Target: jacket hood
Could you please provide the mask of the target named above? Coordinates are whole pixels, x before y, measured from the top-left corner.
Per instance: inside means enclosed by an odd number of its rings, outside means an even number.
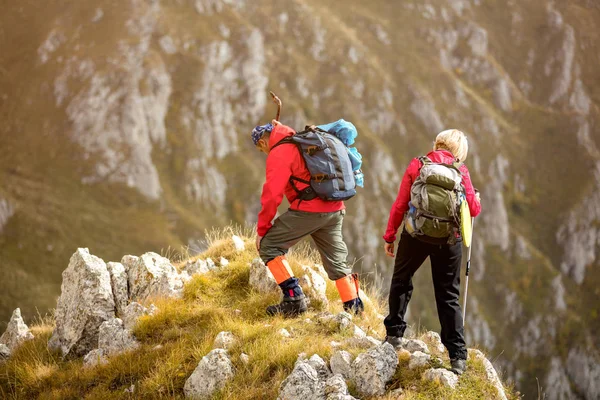
[[[438,163],[452,164],[457,161],[453,154],[449,151],[445,150],[435,150],[437,151],[432,151],[427,154],[427,157],[432,161]]]
[[[269,147],[272,148],[278,143],[282,140],[287,137],[294,136],[295,132],[291,127],[284,125],[276,125],[270,134],[269,143]]]

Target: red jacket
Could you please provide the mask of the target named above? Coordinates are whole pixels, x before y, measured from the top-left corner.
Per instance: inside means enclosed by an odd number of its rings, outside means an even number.
[[[421,163],[418,158],[414,158],[410,163],[403,177],[397,198],[393,205],[391,210],[385,235],[383,237],[386,242],[390,243],[395,242],[398,229],[403,221],[404,215],[409,208],[410,192],[412,185],[420,173]],[[472,216],[475,217],[481,212],[481,204],[476,198],[474,190],[467,167],[463,164],[460,168],[462,175],[462,182],[465,189],[467,201]],[[441,163],[452,164],[455,160],[454,156],[449,151],[441,150],[431,152],[426,156],[436,163]]]
[[[261,199],[262,208],[258,216],[258,225],[257,232],[260,237],[264,236],[272,226],[272,222],[283,199],[284,192],[290,205],[290,209],[308,212],[332,212],[339,211],[345,208],[343,201],[325,201],[318,198],[308,201],[297,201],[297,193],[289,182],[291,175],[309,182],[310,174],[299,151],[294,144],[283,144],[270,151],[267,157],[266,166],[266,181],[263,187]],[[285,138],[294,135],[295,131],[286,125],[277,125],[271,133],[269,143],[270,148],[274,147],[278,142]],[[296,186],[300,191],[309,186],[295,181]]]

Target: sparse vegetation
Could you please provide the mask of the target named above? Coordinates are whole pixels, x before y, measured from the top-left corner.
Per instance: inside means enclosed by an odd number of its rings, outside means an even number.
[[[280,384],[292,370],[299,353],[318,354],[328,360],[332,353],[331,341],[343,342],[352,333],[340,332],[315,322],[305,322],[306,318],[314,320],[316,312],[312,311],[305,317],[291,320],[267,317],[263,310],[267,305],[278,300],[277,295],[261,295],[248,288],[248,264],[255,256],[252,239],[246,236],[247,251],[236,252],[230,238],[232,233],[243,234],[238,230],[227,229],[209,234],[210,241],[208,250],[198,257],[227,257],[230,262],[228,267],[202,275],[197,275],[186,285],[183,300],[152,299],[160,311],[155,315],[141,317],[133,333],[143,344],[138,350],[111,358],[109,364],[91,368],[83,366],[80,359],[62,360],[59,355],[47,350],[46,345],[53,329],[51,317],[39,318],[32,328],[36,338],[20,347],[9,361],[0,365],[0,395],[8,399],[131,398],[155,399],[183,397],[183,385],[202,357],[210,351],[215,337],[220,331],[230,331],[240,339],[229,351],[237,372],[235,378],[218,394],[217,399],[276,399]],[[407,367],[408,360],[401,358],[399,369],[390,388],[404,387],[407,399],[469,399],[490,398],[493,388],[485,378],[485,372],[479,362],[471,361],[468,373],[462,377],[456,392],[419,380],[421,370],[409,371]],[[373,295],[365,313],[355,322],[375,337],[384,337],[383,326],[378,316],[382,308]],[[300,245],[289,257],[293,269],[298,269],[300,265],[317,261],[317,255],[307,246]],[[341,304],[333,287],[328,292],[331,312],[342,312]],[[292,338],[282,338],[278,332],[282,327],[291,332]],[[250,362],[246,365],[239,358],[242,353],[249,354]],[[136,387],[134,395],[125,392],[132,384]],[[344,347],[356,356],[361,349]],[[433,352],[437,356],[442,356],[446,367],[449,361],[445,355]],[[185,262],[181,255],[173,255],[181,263]]]

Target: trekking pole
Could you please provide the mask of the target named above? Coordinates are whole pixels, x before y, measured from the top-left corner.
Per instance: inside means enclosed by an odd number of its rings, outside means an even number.
[[[463,326],[464,326],[466,318],[467,297],[468,293],[468,287],[469,277],[471,258],[471,254],[473,246],[474,221],[476,219],[472,217],[471,221],[472,225],[471,226],[471,245],[469,246],[468,253],[466,268],[466,269],[465,292],[463,306]]]
[[[271,91],[269,92],[272,97],[274,103],[277,104],[278,107],[276,116],[275,120],[278,121],[279,121],[282,105],[282,101],[274,94],[275,93]]]

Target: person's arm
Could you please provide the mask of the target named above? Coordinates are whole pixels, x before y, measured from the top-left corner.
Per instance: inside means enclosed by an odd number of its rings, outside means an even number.
[[[264,237],[265,235],[272,226],[272,222],[283,199],[285,188],[292,174],[291,163],[293,158],[289,156],[289,152],[284,151],[285,146],[297,151],[293,146],[282,145],[271,152],[267,158],[266,169],[266,181],[263,187],[261,198],[262,208],[258,215],[258,224],[257,233],[259,237]]]
[[[474,187],[473,187],[469,172],[467,167],[463,164],[461,167],[463,185],[465,189],[465,193],[471,216],[475,217],[479,215],[481,211],[481,204],[477,194],[476,196]]]
[[[398,229],[402,223],[404,216],[409,207],[408,205],[410,200],[410,192],[413,181],[413,177],[418,173],[420,166],[420,161],[416,158],[411,161],[404,174],[399,190],[398,196],[391,209],[386,231],[383,237],[387,243],[391,243],[395,242]]]

